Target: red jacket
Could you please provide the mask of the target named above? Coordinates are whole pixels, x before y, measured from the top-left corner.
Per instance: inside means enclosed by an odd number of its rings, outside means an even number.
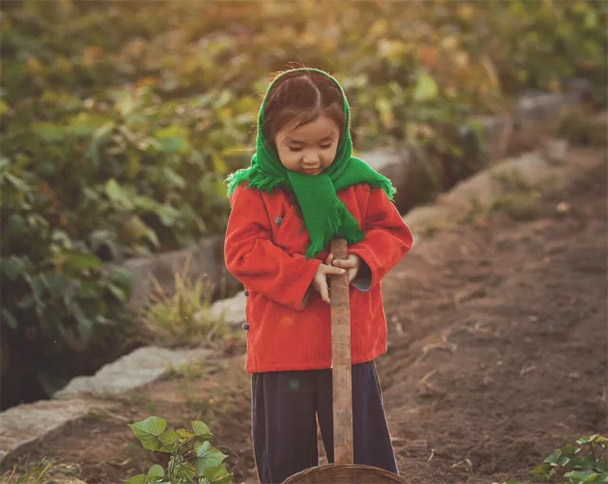
[[[328,247],[312,259],[305,259],[304,254],[309,241],[309,236],[293,194],[281,188],[269,193],[246,187],[246,182],[235,190],[230,199],[232,209],[226,233],[224,252],[227,269],[244,285],[247,297],[246,316],[248,325],[246,369],[248,373],[295,370],[325,369],[331,367],[330,307],[310,285],[319,265],[326,260],[329,253]],[[362,263],[357,276],[350,286],[352,364],[370,361],[386,351],[386,320],[383,306],[380,280],[410,250],[413,241],[411,231],[383,190],[372,188],[366,184],[358,184],[336,192],[366,234],[363,240],[348,247],[348,252],[360,256]]]

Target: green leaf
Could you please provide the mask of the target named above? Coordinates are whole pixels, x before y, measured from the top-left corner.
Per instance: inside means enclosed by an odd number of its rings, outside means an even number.
[[[78,304],[73,303],[72,307],[72,311],[77,321],[78,330],[81,336],[87,340],[89,340],[93,331],[94,323],[83,311]]]
[[[178,436],[174,431],[169,430],[162,433],[159,437],[159,439],[164,445],[169,446],[177,441],[179,437]]]
[[[102,261],[98,257],[91,253],[78,251],[66,251],[61,254],[63,260],[61,266],[66,269],[75,272],[92,269],[96,270],[100,269],[103,265]]]
[[[180,212],[173,207],[166,204],[164,204],[157,207],[156,212],[164,226],[173,226],[179,218]]]
[[[191,424],[193,429],[196,436],[203,439],[208,440],[212,439],[213,435],[210,431],[208,426],[204,422],[200,421],[192,421]]]
[[[65,136],[66,131],[65,127],[54,123],[48,122],[39,122],[31,124],[31,128],[36,135],[42,139],[47,142],[55,142],[63,140]]]
[[[589,478],[595,478],[600,475],[592,471],[583,470],[585,471],[571,471],[564,474],[564,476],[572,480],[572,482],[576,483],[599,482],[592,480],[586,480]]]
[[[204,477],[210,482],[216,484],[227,484],[232,482],[232,476],[227,470],[223,463],[215,467],[204,469],[203,472]]]
[[[85,112],[81,112],[71,118],[69,122],[69,131],[73,134],[81,137],[88,136],[99,131],[102,128],[107,130],[114,126],[114,122],[106,117],[92,114]]]
[[[577,440],[576,442],[581,445],[586,444],[587,444],[594,441],[599,435],[600,434],[594,434],[592,435],[587,437],[583,437]]]
[[[117,267],[113,269],[111,275],[111,281],[117,285],[124,289],[130,289],[133,284],[133,278],[130,271],[126,269]]]
[[[140,474],[131,477],[124,481],[122,481],[126,484],[147,484],[146,474]]]
[[[10,311],[3,307],[0,312],[2,320],[7,326],[16,331],[18,324],[17,320],[14,316]]]
[[[560,457],[561,457],[562,451],[561,449],[556,449],[553,453],[546,458],[546,459],[542,462],[551,464],[553,466],[557,465],[557,463]]]
[[[205,441],[196,451],[197,458],[196,463],[197,474],[202,475],[205,469],[212,468],[219,466],[228,456],[220,451],[218,449],[211,445],[209,441]]]
[[[129,295],[122,288],[110,283],[110,284],[107,285],[108,290],[117,298],[117,300],[123,303],[127,303],[129,299]]]
[[[184,126],[173,125],[168,127],[160,129],[155,132],[155,136],[160,140],[163,152],[168,154],[179,153],[187,153],[189,150],[189,138],[188,140],[189,132]]]
[[[149,481],[157,481],[157,480],[165,475],[165,472],[162,466],[155,464],[148,471],[147,476],[146,476]]]
[[[551,469],[551,465],[547,463],[543,464],[541,464],[535,467],[530,473],[530,474],[535,476],[546,475]]]
[[[430,75],[424,72],[419,75],[415,86],[413,92],[413,97],[414,101],[420,102],[424,102],[433,100],[438,97],[439,89],[438,85],[436,82]]]
[[[196,436],[192,433],[180,428],[176,432],[177,435],[181,438],[187,439],[191,439],[195,437]]]
[[[169,184],[178,188],[183,189],[186,185],[186,180],[169,166],[162,166],[162,173]]]
[[[166,427],[166,420],[163,418],[152,416],[144,420],[133,424],[128,424],[136,436],[141,442],[144,447],[149,450],[156,450],[160,448],[162,444],[158,437],[163,433]]]
[[[133,208],[133,203],[130,196],[127,193],[118,183],[115,179],[111,178],[107,182],[105,186],[105,192],[108,198],[119,205],[121,209],[130,210]]]
[[[189,483],[193,481],[196,475],[196,472],[194,468],[188,464],[183,462],[176,466],[175,477],[179,478],[177,482],[185,482]]]
[[[1,269],[11,281],[15,281],[19,276],[25,272],[26,268],[26,264],[24,259],[13,255],[9,257],[0,259],[0,265]]]
[[[4,177],[13,187],[19,191],[26,193],[30,191],[30,185],[22,179],[10,173],[4,173]]]
[[[25,219],[21,215],[17,214],[14,214],[10,216],[8,223],[8,235],[17,237],[21,235],[26,227]]]
[[[568,444],[563,447],[562,448],[562,455],[569,457],[572,457],[576,455],[577,451],[577,447],[572,444]]]

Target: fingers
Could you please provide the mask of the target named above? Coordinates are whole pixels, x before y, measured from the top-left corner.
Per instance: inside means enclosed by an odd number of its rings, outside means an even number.
[[[333,263],[334,266],[345,268],[353,268],[358,266],[357,261],[355,258],[350,258],[350,255],[348,259],[334,260]]]
[[[343,275],[346,271],[346,270],[342,268],[330,265],[325,265],[323,268],[323,272],[326,274]]]
[[[319,285],[319,291],[321,299],[325,302],[329,304],[330,304],[329,289],[326,281],[324,279]]]
[[[333,253],[330,252],[326,260],[325,264],[330,265],[331,265],[333,260],[334,260],[334,256]]]

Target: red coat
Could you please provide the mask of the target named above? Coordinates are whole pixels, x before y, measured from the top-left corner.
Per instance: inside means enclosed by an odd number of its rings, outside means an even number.
[[[247,188],[246,183],[235,190],[230,199],[232,209],[226,233],[224,252],[227,269],[243,284],[247,295],[246,318],[250,326],[247,337],[247,356],[246,369],[248,373],[294,370],[327,369],[331,367],[330,307],[310,285],[319,265],[326,260],[329,253],[328,247],[312,259],[305,259],[304,254],[310,239],[294,197],[289,191],[280,188],[270,193]],[[353,364],[370,361],[386,351],[386,320],[383,306],[380,280],[410,250],[413,241],[411,231],[383,190],[372,188],[366,184],[358,184],[336,192],[365,233],[364,241],[348,246],[348,252],[360,256],[362,263],[357,278],[351,283],[350,292],[351,314],[351,347]]]

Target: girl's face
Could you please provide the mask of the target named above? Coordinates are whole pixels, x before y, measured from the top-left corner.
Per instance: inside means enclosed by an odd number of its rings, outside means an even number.
[[[334,121],[325,116],[320,116],[319,118],[297,128],[293,129],[292,125],[288,124],[277,133],[274,140],[276,145],[279,158],[282,164],[289,170],[309,175],[315,175],[319,174],[332,164],[338,147],[340,130]]]

